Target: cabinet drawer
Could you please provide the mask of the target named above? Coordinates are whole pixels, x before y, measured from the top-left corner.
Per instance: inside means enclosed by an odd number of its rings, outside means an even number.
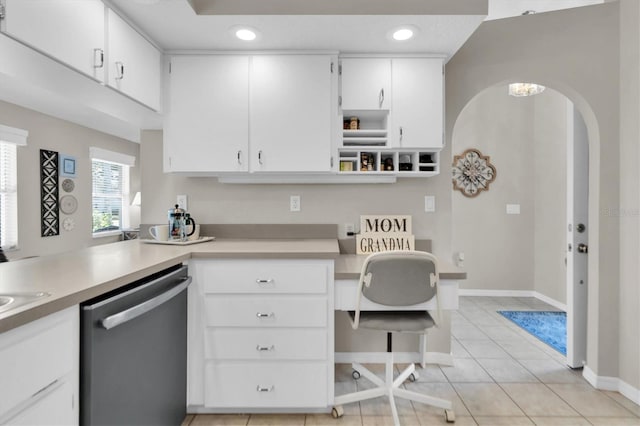
[[[205,293],[325,293],[327,289],[327,284],[329,269],[327,262],[305,261],[254,260],[250,261],[242,260],[226,260],[222,262],[211,262],[201,265],[201,275],[197,277],[203,281]]]
[[[221,327],[325,327],[327,323],[327,297],[317,296],[298,297],[294,296],[281,297],[253,296],[223,296],[214,295],[205,297],[205,305],[206,325]]]
[[[77,308],[69,308],[73,311],[68,310],[61,312],[7,332],[0,335],[0,377],[2,382],[11,386],[0,386],[0,416],[16,405],[27,400],[33,395],[73,370],[75,365],[78,347]]]
[[[239,330],[232,328],[210,328],[206,330],[205,357],[214,359],[245,360],[325,360],[327,356],[327,333],[325,329],[259,329]]]
[[[324,407],[328,406],[327,389],[327,367],[325,363],[288,363],[272,362],[256,363],[210,362],[206,367],[205,406],[212,407],[253,407],[257,408],[276,407]]]
[[[8,424],[15,426],[32,426],[37,425],[58,426],[66,426],[78,424],[78,414],[74,407],[74,385],[68,381],[63,379],[61,382],[57,382],[46,390],[34,397],[35,401],[14,417],[8,418]]]

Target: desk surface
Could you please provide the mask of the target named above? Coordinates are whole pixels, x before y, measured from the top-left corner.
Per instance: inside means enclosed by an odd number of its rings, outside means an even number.
[[[337,280],[358,279],[364,262],[368,255],[338,255],[335,260],[335,279]],[[465,271],[460,269],[448,262],[441,259],[439,259],[439,265],[440,271],[439,275],[440,279],[459,280],[466,279],[467,275]]]

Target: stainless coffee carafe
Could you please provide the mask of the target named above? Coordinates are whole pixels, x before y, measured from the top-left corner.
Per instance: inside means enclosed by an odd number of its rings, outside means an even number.
[[[174,208],[168,210],[169,236],[169,241],[187,241],[187,237],[191,235],[195,232],[196,226],[195,222],[184,209],[179,208],[177,203]],[[192,225],[189,234],[187,231],[187,225]]]

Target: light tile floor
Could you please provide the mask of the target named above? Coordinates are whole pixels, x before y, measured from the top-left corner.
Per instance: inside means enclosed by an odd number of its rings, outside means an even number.
[[[455,365],[451,367],[431,365],[424,369],[418,368],[420,379],[414,383],[406,382],[406,388],[453,400],[457,425],[507,425],[511,426],[526,425],[635,425],[640,426],[640,407],[617,392],[597,391],[583,379],[581,370],[571,370],[565,366],[563,356],[498,314],[496,310],[557,310],[534,298],[479,297],[460,297],[460,310],[452,312],[452,347]],[[342,418],[334,420],[330,414],[250,415],[189,415],[182,426],[245,425],[301,426],[305,425],[324,426],[380,426],[393,425],[390,409],[386,399],[382,398],[348,405]],[[398,399],[397,404],[402,426],[446,425],[442,410],[421,404]],[[336,395],[372,386],[366,379],[352,380],[350,365],[336,365]],[[383,377],[383,366],[376,365],[371,368]]]

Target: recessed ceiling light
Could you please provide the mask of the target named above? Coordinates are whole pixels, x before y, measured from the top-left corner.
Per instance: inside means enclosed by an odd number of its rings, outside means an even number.
[[[407,28],[403,28],[403,29],[396,30],[393,34],[393,38],[398,41],[404,41],[409,39],[413,37],[413,32],[412,30]]]
[[[261,34],[256,29],[248,26],[242,25],[236,25],[228,29],[231,35],[243,41],[253,41],[259,38]]]
[[[418,30],[414,26],[410,25],[403,25],[403,26],[396,28],[392,30],[388,33],[388,37],[392,40],[397,41],[406,41],[411,39],[417,34]]]

